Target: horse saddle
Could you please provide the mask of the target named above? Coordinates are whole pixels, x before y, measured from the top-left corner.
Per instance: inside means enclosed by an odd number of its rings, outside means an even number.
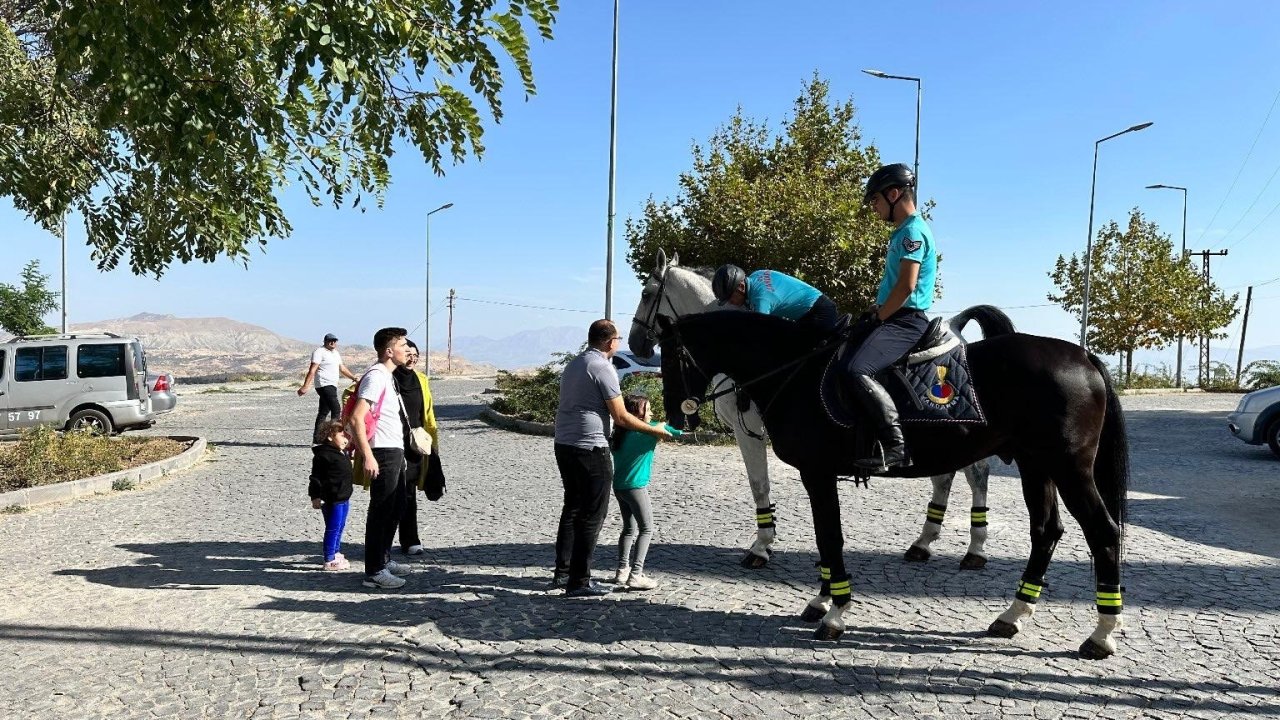
[[[941,318],[935,318],[929,324],[921,339],[905,354],[892,365],[877,374],[875,379],[887,390],[897,409],[901,423],[958,423],[985,424],[986,420],[973,385],[967,360],[966,346],[960,339],[943,326]],[[862,340],[856,334],[831,357],[820,384],[821,402],[832,421],[843,427],[867,427],[859,402],[853,395],[852,383],[847,381],[845,367],[848,360]]]

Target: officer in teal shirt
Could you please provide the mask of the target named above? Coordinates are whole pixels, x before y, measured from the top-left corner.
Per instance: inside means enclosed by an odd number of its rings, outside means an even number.
[[[882,456],[857,459],[856,464],[860,469],[873,473],[908,464],[899,417],[891,398],[873,376],[900,358],[921,339],[929,323],[925,313],[931,306],[935,290],[936,253],[931,230],[916,210],[915,175],[906,164],[891,164],[880,168],[871,175],[866,186],[864,200],[879,218],[895,226],[887,248],[886,263],[875,304],[869,311],[870,333],[846,363],[846,367],[864,412],[873,421],[881,447]]]
[[[720,305],[731,304],[766,314],[778,316],[830,332],[836,328],[840,315],[834,301],[817,289],[790,275],[774,270],[759,270],[748,275],[737,265],[725,264],[718,269],[713,278],[713,291]]]

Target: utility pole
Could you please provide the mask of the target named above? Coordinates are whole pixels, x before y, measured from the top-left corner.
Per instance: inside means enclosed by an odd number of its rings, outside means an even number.
[[[60,219],[59,232],[61,244],[61,331],[64,335],[68,333],[67,310],[67,261],[66,238],[66,214],[64,213]]]
[[[1247,325],[1251,307],[1251,302],[1253,286],[1247,287],[1246,304],[1242,324],[1242,328],[1237,362],[1236,375],[1236,387],[1239,388],[1242,368],[1243,353],[1245,344],[1245,339],[1247,331]]]
[[[1199,365],[1198,375],[1200,388],[1204,388],[1209,384],[1210,374],[1209,368],[1210,358],[1210,348],[1207,334],[1202,334],[1200,340]],[[1187,256],[1200,256],[1202,260],[1202,276],[1206,289],[1210,281],[1210,261],[1212,256],[1227,256],[1228,250],[1212,251],[1206,250],[1187,253]]]
[[[451,288],[447,298],[448,318],[447,361],[447,373],[452,373],[452,335],[453,315],[456,299],[456,294],[455,290]]]

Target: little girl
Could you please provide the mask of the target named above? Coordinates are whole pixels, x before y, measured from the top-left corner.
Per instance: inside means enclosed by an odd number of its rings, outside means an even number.
[[[309,491],[313,508],[322,510],[325,526],[323,545],[324,559],[323,570],[334,572],[347,569],[350,563],[338,551],[348,515],[349,501],[352,494],[353,477],[351,460],[343,452],[350,442],[341,421],[331,421],[322,424],[319,431],[322,443],[312,448],[314,454],[310,478]]]
[[[657,587],[657,582],[643,574],[644,566],[653,528],[648,490],[651,468],[658,437],[615,427],[611,443],[614,471],[613,487],[623,516],[623,528],[619,541],[618,568],[612,583],[630,590],[649,590]],[[641,395],[627,395],[624,399],[625,410],[638,418],[654,426],[648,399]],[[674,437],[683,433],[667,424],[666,428]],[[634,560],[630,559],[634,545]]]

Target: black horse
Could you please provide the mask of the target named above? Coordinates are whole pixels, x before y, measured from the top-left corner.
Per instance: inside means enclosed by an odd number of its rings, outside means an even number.
[[[1128,446],[1121,409],[1105,368],[1097,358],[1075,345],[1061,340],[1010,332],[968,345],[969,370],[987,418],[986,425],[909,424],[903,429],[914,463],[889,474],[899,477],[924,477],[952,472],[993,454],[1018,465],[1029,514],[1032,549],[1012,605],[989,626],[988,634],[1011,638],[1032,614],[1044,584],[1044,574],[1063,531],[1055,490],[1082,529],[1096,565],[1098,624],[1079,649],[1084,658],[1105,658],[1117,650],[1111,634],[1121,621],[1120,555],[1128,476]],[[718,372],[732,377],[762,411],[777,458],[798,469],[811,503],[820,560],[821,590],[800,616],[808,622],[822,619],[814,637],[834,641],[844,630],[843,614],[850,599],[850,577],[844,566],[837,476],[854,475],[855,433],[832,422],[820,402],[819,384],[834,347],[821,349],[825,338],[794,322],[756,313],[727,311],[687,316],[673,323],[663,321],[664,394],[667,417],[676,426],[690,410],[705,397],[709,379]]]

